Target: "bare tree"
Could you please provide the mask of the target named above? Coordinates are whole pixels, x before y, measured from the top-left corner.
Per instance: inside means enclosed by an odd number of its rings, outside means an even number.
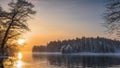
[[[105,14],[105,18],[106,22],[105,23],[105,27],[109,28],[108,29],[108,32],[113,33],[117,33],[115,32],[119,33],[120,31],[120,0],[110,0],[110,3],[108,3],[106,9],[107,7],[107,10]]]
[[[0,44],[1,42],[0,49],[0,51],[1,49],[0,54],[3,55],[7,52],[7,53],[9,52],[9,54],[10,56],[12,52],[11,52],[9,51],[13,51],[16,49],[14,48],[17,48],[15,41],[17,39],[25,32],[30,30],[28,26],[27,21],[30,17],[31,19],[31,15],[36,13],[35,12],[34,10],[33,12],[33,7],[35,6],[31,3],[25,0],[13,0],[8,4],[10,8],[9,11],[4,11],[0,6]],[[4,59],[2,59],[1,58],[0,63],[4,63],[3,62]],[[3,67],[4,67],[3,64],[0,66]],[[6,50],[10,50],[8,51]]]

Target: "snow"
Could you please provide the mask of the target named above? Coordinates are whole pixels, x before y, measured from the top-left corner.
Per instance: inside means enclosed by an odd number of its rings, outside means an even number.
[[[63,54],[60,52],[35,52],[32,54],[45,55],[67,55],[80,56],[120,56],[120,53],[98,53],[86,52],[74,53]]]
[[[62,55],[62,53],[60,52],[33,52],[33,54],[37,54],[44,55]]]
[[[0,56],[0,58],[8,58],[8,56]]]
[[[119,48],[115,50],[116,53],[120,53],[120,48]]]

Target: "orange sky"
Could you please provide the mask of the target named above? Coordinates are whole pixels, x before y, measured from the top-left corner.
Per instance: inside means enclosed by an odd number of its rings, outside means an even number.
[[[32,32],[30,32],[26,35],[28,36],[24,35],[27,37],[23,37],[26,39],[26,43],[23,49],[21,50],[26,51],[31,51],[32,47],[35,45],[46,45],[48,42],[56,40],[62,40],[69,39],[73,39],[77,37],[81,38],[82,36],[91,37],[95,37],[99,35],[91,34],[87,33],[89,34],[86,33],[78,34],[79,35],[75,34],[77,35],[73,34],[69,34],[64,32],[60,32],[46,33],[44,34],[40,33],[36,34],[32,34]],[[102,35],[101,34],[101,36],[102,36]]]
[[[101,23],[105,23],[104,22],[102,15],[103,14],[105,10],[105,6],[104,5],[106,4],[105,0],[70,0],[27,0],[30,1],[35,5],[34,11],[35,10],[38,12],[33,16],[33,19],[28,21],[29,26],[31,30],[31,31],[24,35],[24,37],[27,41],[26,44],[22,50],[27,51],[31,51],[32,46],[37,45],[46,45],[49,41],[56,40],[60,40],[73,38],[80,37],[84,36],[89,37],[103,36],[107,37],[106,33],[104,31],[106,30],[102,25]],[[0,4],[6,9],[8,8],[7,3],[11,0],[0,0]]]
[[[105,32],[104,34],[105,29],[99,24],[104,22],[101,16],[99,16],[103,13],[103,9],[106,7],[103,7],[103,3],[102,1],[100,2],[95,1],[91,2],[86,2],[89,0],[85,0],[85,2],[83,0],[80,0],[83,2],[79,2],[78,0],[78,3],[74,1],[68,1],[48,0],[50,1],[44,0],[36,0],[31,2],[34,4],[35,4],[35,10],[37,11],[37,15],[36,13],[34,17],[33,15],[33,19],[28,21],[29,23],[30,29],[31,27],[31,32],[25,34],[25,38],[27,39],[27,43],[23,50],[27,51],[31,51],[32,47],[32,46],[37,45],[46,45],[49,41],[56,40],[60,40],[73,38],[85,36],[89,37],[104,36],[105,36]],[[96,11],[96,12],[94,11],[95,9]]]

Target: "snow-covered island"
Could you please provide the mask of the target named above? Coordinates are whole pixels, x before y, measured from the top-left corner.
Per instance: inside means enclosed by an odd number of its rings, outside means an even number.
[[[32,52],[59,52],[59,53],[61,52],[62,54],[81,53],[93,53],[91,54],[98,53],[119,53],[120,51],[120,41],[116,40],[109,39],[101,37],[92,38],[94,37],[88,38],[83,37],[81,38],[71,39],[67,40],[59,41],[61,40],[56,41],[52,41],[47,44],[48,45],[40,46],[34,46],[32,50]]]

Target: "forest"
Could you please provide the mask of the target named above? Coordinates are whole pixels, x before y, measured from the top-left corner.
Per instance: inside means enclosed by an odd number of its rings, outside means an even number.
[[[70,53],[74,53],[85,52],[100,53],[110,53],[119,52],[120,50],[120,41],[116,40],[108,39],[103,37],[99,37],[99,36],[94,38],[92,37],[85,38],[87,37],[85,37],[73,39],[64,40],[60,41],[61,40],[55,41],[51,41],[46,45],[42,46],[38,45],[35,45],[32,50],[32,52],[55,52]]]

